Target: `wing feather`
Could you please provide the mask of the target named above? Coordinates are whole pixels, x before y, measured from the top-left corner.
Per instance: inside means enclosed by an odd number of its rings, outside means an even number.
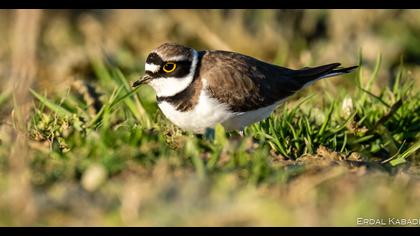
[[[260,107],[268,106],[283,98],[290,96],[302,86],[297,82],[290,79],[288,75],[292,70],[285,68],[274,70],[274,66],[240,54],[222,51],[208,51],[203,57],[200,72],[200,76],[207,81],[207,88],[212,97],[229,106],[231,110],[236,112],[254,110]]]
[[[207,81],[207,89],[212,97],[225,104],[234,112],[253,110],[271,105],[280,100],[288,97],[304,87],[308,82],[318,79],[335,72],[348,73],[353,67],[345,69],[335,70],[341,63],[335,63],[309,68],[309,67],[298,70],[294,70],[270,64],[242,54],[224,51],[205,51],[201,61],[200,72],[200,77]]]

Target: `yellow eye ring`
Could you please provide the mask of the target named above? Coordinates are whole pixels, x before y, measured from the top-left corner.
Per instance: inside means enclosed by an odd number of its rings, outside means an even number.
[[[171,62],[166,63],[163,67],[163,71],[167,73],[173,72],[176,68],[176,64]]]

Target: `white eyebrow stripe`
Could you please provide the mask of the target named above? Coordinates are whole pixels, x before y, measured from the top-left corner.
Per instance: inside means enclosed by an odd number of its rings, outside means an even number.
[[[149,71],[153,73],[158,72],[160,68],[160,65],[146,63],[145,66],[145,71]]]
[[[179,56],[177,56],[166,59],[164,60],[167,61],[181,61],[188,60],[186,59],[188,58],[183,55]]]

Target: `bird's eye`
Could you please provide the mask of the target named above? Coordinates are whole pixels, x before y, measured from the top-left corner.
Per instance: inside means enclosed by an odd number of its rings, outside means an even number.
[[[176,68],[176,64],[171,62],[166,63],[163,67],[163,71],[167,73],[173,72]]]

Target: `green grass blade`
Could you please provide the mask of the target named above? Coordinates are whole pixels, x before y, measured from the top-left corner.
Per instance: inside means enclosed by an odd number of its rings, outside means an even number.
[[[382,60],[382,55],[380,52],[377,57],[377,58],[374,70],[372,74],[367,83],[366,90],[370,91],[370,90],[375,79],[377,79],[378,75]]]
[[[323,135],[330,120],[331,120],[331,116],[333,112],[334,108],[334,103],[332,103],[330,107],[324,122],[323,123],[319,131],[318,135],[321,136]]]
[[[127,92],[128,93],[121,98],[123,99],[118,99],[118,102],[123,101],[124,101],[127,106],[132,113],[137,119],[137,120],[141,121],[143,125],[144,125],[148,128],[151,127],[151,123],[150,119],[141,102],[139,98],[135,93],[139,87],[132,89],[130,85],[128,83],[125,77],[120,70],[115,70],[114,72],[115,76],[120,82],[124,87]],[[134,101],[130,99],[126,99],[129,97],[134,94],[136,95],[134,96],[133,97]]]
[[[38,99],[40,102],[53,111],[62,116],[71,116],[73,113],[62,107],[52,102],[45,97],[41,95],[34,91],[35,90],[30,89],[30,91],[34,97]]]
[[[397,165],[405,163],[407,158],[408,157],[416,152],[420,149],[420,141],[418,141],[414,144],[404,152],[402,154],[398,155],[398,157],[390,161],[390,164],[393,166],[397,166]]]

